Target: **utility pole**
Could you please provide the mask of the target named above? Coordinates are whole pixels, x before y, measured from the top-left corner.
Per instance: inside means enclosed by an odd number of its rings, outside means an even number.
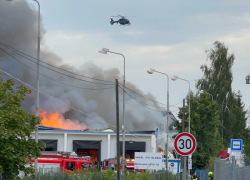
[[[116,89],[115,87],[116,91],[116,128],[117,144],[117,167],[116,165],[117,169],[117,180],[120,180],[120,149],[119,134],[119,91],[118,87],[119,83],[118,84],[118,79],[115,80]]]
[[[223,145],[223,123],[224,125],[223,117],[224,107],[223,109],[224,101],[225,100],[223,100],[221,108],[222,108],[221,114],[222,120],[221,119],[222,127],[221,131],[222,143],[222,147]]]
[[[223,113],[222,116],[222,147],[223,145],[223,123],[224,125],[223,117]]]
[[[183,99],[183,113],[182,126],[182,132],[185,132],[185,99]]]
[[[183,99],[183,106],[182,111],[183,115],[182,119],[183,117],[182,122],[182,132],[185,132],[185,99]],[[185,180],[184,177],[184,173],[183,175],[184,171],[184,168],[186,168],[186,164],[184,167],[184,158],[185,157],[181,156],[181,170],[182,168],[181,176],[181,180]]]
[[[39,71],[40,55],[40,4],[37,0],[33,0],[38,4],[38,34],[37,51],[37,82],[36,87],[37,85],[36,98],[36,116],[39,117],[39,92],[40,94],[39,89]],[[35,136],[35,142],[38,143],[38,131],[39,125],[36,125]],[[34,162],[35,167],[35,171],[37,175],[38,162],[36,157],[35,159],[35,164]]]

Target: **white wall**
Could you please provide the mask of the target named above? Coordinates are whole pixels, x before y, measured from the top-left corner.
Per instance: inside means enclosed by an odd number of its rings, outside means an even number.
[[[38,139],[51,140],[58,140],[57,145],[57,151],[63,151],[64,145],[64,134],[60,133],[61,134],[52,133],[54,134],[50,133],[39,133],[38,138]],[[32,133],[32,138],[35,139],[35,135],[33,134]]]
[[[101,134],[89,133],[91,134],[83,133],[71,133],[67,132],[67,140],[65,148],[64,145],[64,141],[65,133],[63,132],[39,132],[39,139],[50,140],[50,139],[57,140],[58,140],[57,149],[58,147],[57,151],[65,151],[72,152],[73,150],[73,140],[84,140],[101,141],[101,157],[102,161],[104,159],[116,157],[116,135],[114,134],[110,134],[110,143],[108,143],[108,134]],[[146,142],[146,152],[153,152],[153,148],[151,144],[152,140],[151,142],[152,135],[150,134],[146,135],[136,135],[136,137],[135,137],[131,135],[126,135],[125,140],[126,141],[145,142]],[[108,154],[108,144],[110,144],[110,157]],[[120,135],[120,141],[122,141],[122,135]],[[32,134],[32,138],[34,138],[34,134]],[[144,140],[146,139],[151,139],[149,140]]]

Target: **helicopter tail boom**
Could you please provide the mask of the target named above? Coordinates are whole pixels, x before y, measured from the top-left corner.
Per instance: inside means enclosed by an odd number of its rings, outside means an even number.
[[[114,21],[112,17],[111,18],[110,24],[113,25],[114,23],[118,23],[118,21]]]

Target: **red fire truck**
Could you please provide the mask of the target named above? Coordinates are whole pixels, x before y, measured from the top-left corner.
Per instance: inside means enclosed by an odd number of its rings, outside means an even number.
[[[227,150],[221,150],[218,155],[219,158],[222,159],[229,160],[229,152],[228,154]]]
[[[73,154],[74,155],[67,155],[63,154],[65,155],[41,155],[40,159],[39,157],[38,160],[38,168],[46,169],[47,168],[52,168],[58,169],[67,173],[72,173],[73,171],[77,171],[79,172],[93,167],[93,165],[91,161],[89,156],[81,157],[79,157]],[[34,159],[30,160],[30,161],[34,163]]]

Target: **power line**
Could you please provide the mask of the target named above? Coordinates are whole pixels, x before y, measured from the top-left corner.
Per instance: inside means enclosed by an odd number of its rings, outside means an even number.
[[[127,87],[124,88],[127,89],[136,94],[146,99],[154,102],[159,104],[166,105],[166,104],[158,102],[154,100],[148,98],[134,91]],[[119,83],[119,84],[123,86],[123,85]]]
[[[37,59],[31,56],[16,49],[4,43],[0,42],[1,45],[18,54],[28,60],[34,63],[38,63],[28,58],[29,57],[36,60],[38,60]],[[86,76],[81,75],[58,67],[40,60],[42,63],[46,64],[55,68],[72,74],[86,78],[87,78],[99,81],[114,83],[115,82],[93,78]],[[98,89],[92,88],[83,88],[75,86],[70,85],[53,79],[40,73],[41,75],[48,78],[59,83],[63,84],[67,86],[73,87],[81,89],[96,90],[112,89],[114,87],[110,88],[102,88]],[[45,68],[60,74],[71,78],[86,82],[99,84],[106,85],[112,85],[110,84],[105,84],[88,81],[76,78],[59,72],[49,68],[43,65],[39,65]],[[159,104],[165,105],[167,104],[161,103],[159,102],[148,98],[126,87],[125,88],[138,95],[146,99]],[[3,51],[14,59],[16,60],[27,67],[36,72],[38,71],[36,71],[25,64],[20,62],[20,61],[15,58],[1,48],[0,49]],[[180,102],[173,105],[170,105],[170,107],[176,107],[174,106],[183,102],[181,100]],[[156,107],[148,104],[147,104],[145,104],[152,107]],[[29,56],[27,57],[24,56],[24,55]],[[164,108],[162,107],[161,107],[159,108]]]
[[[81,79],[66,75],[62,73],[55,71],[51,69],[49,70],[51,70],[65,76],[78,80],[85,82],[96,84],[114,86],[114,84],[107,84],[96,82],[89,81]],[[15,60],[22,64],[28,68],[36,72],[38,72],[27,65],[23,63],[19,60],[4,50],[5,49],[0,48],[0,50],[1,50],[5,53],[7,54]],[[69,85],[65,83],[60,82],[49,77],[40,73],[39,74],[45,77],[58,82],[66,85],[74,87],[71,85]],[[77,88],[79,88],[78,86]],[[93,88],[92,90],[94,90]],[[98,90],[97,88],[96,90]]]
[[[14,48],[4,43],[0,42],[1,45],[18,54],[28,60],[33,62],[34,63],[38,63],[28,58],[29,57],[31,58],[37,60],[36,58],[29,55]],[[44,61],[40,60],[40,62],[41,62],[48,65],[60,70],[73,74],[79,76],[86,78],[87,78],[99,81],[107,82],[115,84],[113,83],[115,82],[105,80],[97,79],[98,78],[93,78],[75,73],[58,67],[51,64],[47,63]],[[75,86],[69,85],[65,83],[60,82],[44,75],[43,74],[39,73],[40,74],[43,76],[55,81],[62,84],[73,87],[83,89],[95,90],[112,89],[110,88],[103,88],[99,89],[89,88],[83,88]],[[65,76],[79,80],[91,83],[96,83],[94,82],[88,81],[80,79],[73,77],[72,77],[49,68],[43,65],[39,65],[45,68],[53,71]],[[160,104],[165,105],[167,104],[161,103],[159,102],[148,98],[132,90],[127,87],[125,87],[125,88],[138,95],[146,99],[154,102]],[[16,60],[18,60],[12,56],[1,48],[0,49],[10,56]],[[180,101],[180,102],[173,105],[170,105],[170,107],[173,107],[178,104],[182,103],[182,101]],[[23,63],[22,64],[36,72],[36,71],[29,67]],[[101,84],[104,85],[112,85],[110,84]],[[154,107],[154,106],[146,104],[149,106]],[[97,83],[95,84],[99,84],[101,83]],[[28,57],[24,57],[27,56],[29,56]],[[20,60],[19,62],[21,63]],[[164,107],[159,107],[162,108]]]
[[[121,87],[119,86],[121,90],[125,92],[128,96],[141,105],[149,109],[154,111],[161,112],[161,113],[165,111],[162,111],[150,108],[149,106],[148,108],[148,104],[144,103],[132,96],[125,90]]]
[[[90,83],[105,85],[114,85],[114,83],[112,82],[113,84],[106,84],[97,82],[89,81],[85,80],[70,76],[54,70],[47,67],[43,65],[39,65],[45,68],[55,72],[62,75],[72,78],[78,80]],[[21,62],[7,52],[1,48],[0,49],[13,58],[21,63]],[[35,62],[32,60],[30,60],[30,59],[23,56],[21,57],[23,57],[31,61],[32,61],[32,62],[37,64],[37,62]],[[33,70],[33,69],[23,63],[22,64],[29,68]]]
[[[110,126],[114,127],[115,128],[117,127],[101,119],[95,117],[80,110],[72,106],[68,105],[68,104],[53,97],[47,94],[42,92],[43,91],[39,91],[39,93],[40,93],[60,103],[67,106],[72,109],[77,111],[83,114],[99,121],[99,120],[104,122]],[[37,89],[30,85],[24,82],[8,73],[0,69],[0,72],[2,72],[11,77],[11,78],[16,80],[20,82],[24,85],[28,87],[37,91]],[[131,135],[139,139],[147,141],[151,140],[152,139],[148,139],[140,138],[140,137],[133,134],[128,134]],[[159,139],[165,136],[166,135],[163,135],[157,138],[158,139]]]
[[[114,127],[115,128],[117,127],[101,119],[95,117],[80,110],[72,106],[68,105],[68,104],[53,97],[47,94],[42,92],[43,91],[39,91],[39,93],[40,93],[60,103],[67,106],[72,109],[77,111],[83,114],[99,121],[99,120],[104,122],[110,126]],[[0,69],[0,72],[2,72],[11,77],[11,78],[16,80],[20,82],[24,85],[35,90],[37,90],[37,89],[26,83],[17,78],[6,72]],[[135,137],[136,138],[146,141],[151,141],[151,139],[148,139],[142,138],[133,134],[128,134]],[[166,135],[164,134],[160,136],[156,139],[160,139],[164,137]],[[127,130],[126,132],[128,132]]]
[[[144,105],[144,103],[143,103],[132,96],[124,90],[123,90],[119,85],[120,89],[122,89],[122,91],[124,91],[128,96],[141,105],[151,110],[159,112],[164,112],[162,111],[157,110],[147,107],[149,106]]]
[[[127,87],[125,87],[125,88],[134,93],[144,98],[153,102],[167,106],[167,104],[162,103],[148,98],[134,91]],[[179,104],[183,102],[181,101],[173,105],[168,106],[171,107]],[[119,84],[123,86],[123,84],[120,84],[119,82]]]
[[[183,100],[175,104],[170,106],[171,107],[177,107],[175,106],[183,102]],[[177,108],[179,108],[178,106]]]
[[[68,105],[68,104],[53,97],[47,94],[42,92],[43,91],[39,91],[39,93],[40,93],[60,103],[69,107],[70,108],[75,110],[83,114],[99,121],[99,120],[104,122],[110,126],[117,127],[113,125],[108,123],[105,121],[101,119],[97,118],[96,117],[86,113],[72,106]],[[0,69],[0,71],[11,77],[11,78],[16,80],[20,82],[24,85],[37,91],[37,89],[30,85],[24,82],[8,73]]]
[[[68,104],[53,97],[47,94],[42,92],[43,91],[39,91],[39,93],[40,93],[60,103],[67,106],[72,109],[77,111],[83,114],[99,121],[99,120],[104,122],[110,126],[114,127],[115,128],[117,127],[101,119],[95,117],[80,110],[72,106],[68,105]],[[28,87],[37,91],[37,89],[30,85],[24,82],[8,73],[0,69],[0,72],[2,72],[11,77],[11,78],[16,80],[20,82],[24,85]],[[146,140],[150,140],[152,139],[147,139],[141,138],[135,135],[131,134],[128,135],[131,135],[139,139]]]
[[[66,70],[53,65],[46,62],[42,60],[39,60],[40,62],[53,67],[60,70],[76,75],[82,77],[94,80],[106,82],[113,83],[114,85],[114,82],[106,80],[103,80],[99,79],[86,76],[82,75]],[[33,59],[35,59],[37,62],[37,58],[31,56],[16,49],[1,42],[0,43],[0,44],[12,51],[31,61],[32,61],[32,62],[37,64],[38,63],[28,58],[29,57]],[[48,69],[47,67],[40,64],[40,66],[41,66]],[[24,57],[27,56],[28,56],[28,57]]]

